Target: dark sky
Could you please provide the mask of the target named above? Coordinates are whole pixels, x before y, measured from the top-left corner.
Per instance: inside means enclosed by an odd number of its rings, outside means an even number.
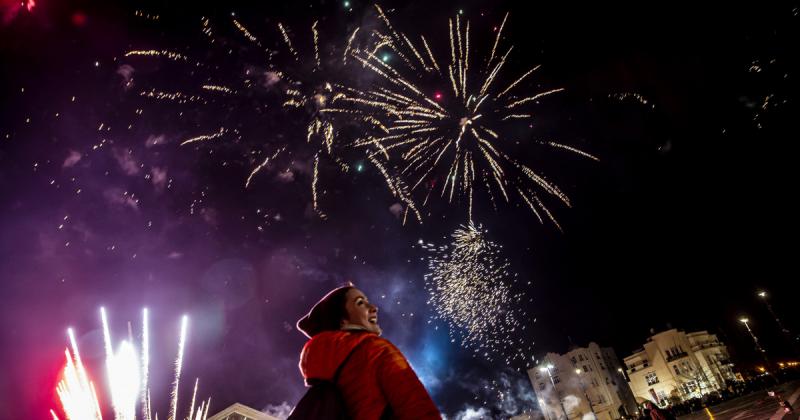
[[[321,202],[328,217],[321,221],[310,208],[311,151],[297,146],[290,176],[274,168],[263,171],[246,190],[244,180],[266,151],[305,140],[305,116],[281,108],[281,94],[267,90],[203,104],[176,104],[138,96],[149,89],[184,90],[206,81],[234,84],[245,70],[262,71],[282,63],[279,55],[271,63],[230,24],[233,12],[269,50],[281,47],[276,25],[279,20],[301,35],[319,18],[324,42],[341,44],[355,25],[377,26],[371,4],[354,1],[350,11],[337,2],[289,2],[252,7],[232,2],[204,5],[175,2],[36,2],[31,11],[2,0],[0,44],[0,290],[3,295],[0,354],[6,362],[0,392],[0,410],[16,418],[48,418],[66,341],[65,327],[76,328],[83,356],[96,371],[103,359],[98,307],[107,306],[116,338],[127,335],[126,320],[138,325],[141,307],[150,307],[154,331],[153,404],[165,412],[180,314],[191,315],[184,384],[200,376],[200,394],[213,397],[212,413],[236,401],[258,408],[296,402],[303,390],[296,363],[304,339],[292,325],[325,290],[351,279],[380,305],[385,335],[407,354],[441,408],[450,416],[483,406],[496,418],[534,408],[525,376],[508,367],[476,360],[429,320],[418,239],[439,243],[466,219],[462,210],[434,203],[423,225],[401,224],[389,209],[395,203],[376,171],[340,173],[330,161],[321,163]],[[749,338],[735,319],[746,313],[774,359],[788,354],[767,311],[754,296],[763,287],[788,326],[800,331],[796,307],[796,176],[798,73],[797,45],[800,11],[797,5],[701,6],[566,5],[468,1],[449,5],[426,2],[383,4],[397,28],[409,33],[439,34],[435,42],[445,42],[446,21],[461,9],[474,25],[477,51],[492,36],[486,32],[511,11],[505,41],[516,46],[510,66],[517,74],[541,62],[536,84],[567,89],[541,103],[532,136],[581,147],[599,157],[600,163],[552,151],[533,157],[539,167],[571,196],[573,207],[551,206],[565,233],[538,221],[521,205],[476,210],[476,217],[489,231],[520,278],[532,281],[528,340],[535,342],[536,356],[593,341],[615,348],[621,359],[643,343],[651,328],[706,329],[720,334],[743,367],[756,360]],[[130,49],[176,50],[206,64],[198,70],[160,60],[122,57]],[[241,134],[195,147],[177,145],[184,139],[218,130],[223,125]],[[221,43],[210,46],[199,24],[208,16]],[[333,68],[325,77],[346,77],[343,70]]]

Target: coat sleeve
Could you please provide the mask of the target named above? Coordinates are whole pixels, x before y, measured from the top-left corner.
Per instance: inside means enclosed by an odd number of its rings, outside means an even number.
[[[433,401],[404,356],[395,346],[386,340],[380,339],[380,344],[382,348],[377,363],[377,369],[378,381],[382,391],[388,402],[394,419],[403,420],[440,420],[441,416]]]

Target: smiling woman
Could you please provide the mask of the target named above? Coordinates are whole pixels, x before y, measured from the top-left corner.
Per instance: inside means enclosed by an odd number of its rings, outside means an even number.
[[[389,341],[380,337],[381,329],[378,323],[378,310],[361,290],[349,285],[333,290],[323,297],[297,324],[298,329],[310,338],[302,350],[300,368],[307,386],[315,386],[320,383],[333,384],[340,395],[348,418],[356,420],[401,419],[441,419],[438,410],[403,354]],[[305,404],[301,401],[296,412]]]

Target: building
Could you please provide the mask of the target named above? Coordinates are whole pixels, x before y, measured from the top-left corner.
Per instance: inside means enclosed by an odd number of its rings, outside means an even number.
[[[540,365],[528,371],[537,399],[546,419],[554,420],[563,418],[565,413],[568,419],[580,419],[593,413],[598,420],[618,419],[627,415],[634,415],[638,412],[636,402],[629,388],[621,366],[612,348],[602,348],[593,342],[584,348],[575,347],[565,354],[548,353]]]
[[[728,381],[736,380],[726,346],[718,340],[716,335],[703,331],[688,333],[675,329],[671,329],[649,337],[643,347],[624,359],[630,383],[630,387],[639,403],[649,400],[665,406],[671,401],[676,402],[702,396],[708,393],[725,389]]]
[[[279,420],[279,419],[239,403],[234,403],[234,404],[208,418],[208,420]]]
[[[530,411],[532,412],[527,412],[516,416],[510,417],[509,420],[546,420],[546,419],[540,411]]]

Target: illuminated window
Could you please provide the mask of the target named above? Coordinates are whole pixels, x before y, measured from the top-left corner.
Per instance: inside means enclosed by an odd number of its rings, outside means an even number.
[[[659,382],[658,378],[655,372],[650,372],[645,375],[645,379],[646,379],[648,385],[653,385]]]
[[[665,391],[661,390],[662,391],[658,391],[657,394],[659,400],[662,406],[665,406],[667,403],[667,395]]]

